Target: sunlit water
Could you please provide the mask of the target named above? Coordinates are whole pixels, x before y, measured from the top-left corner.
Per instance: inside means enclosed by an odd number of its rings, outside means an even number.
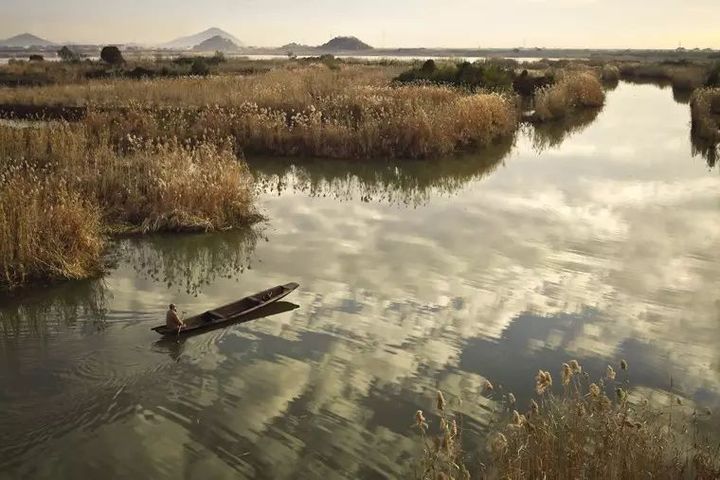
[[[605,109],[538,132],[522,131],[514,141],[482,153],[443,161],[386,163],[322,161],[253,160],[252,165],[262,189],[260,204],[269,221],[253,231],[126,240],[119,243],[110,273],[102,280],[65,284],[3,298],[0,316],[0,478],[380,478],[409,473],[419,442],[411,426],[415,409],[432,410],[436,389],[445,391],[454,409],[462,411],[467,450],[481,448],[494,403],[480,395],[486,378],[526,403],[538,367],[558,372],[561,363],[573,357],[598,376],[608,363],[627,358],[631,382],[649,392],[672,390],[691,404],[713,407],[720,402],[720,221],[720,174],[691,151],[688,107],[675,102],[669,89],[623,84],[609,94]],[[288,280],[300,282],[301,288],[286,299],[300,308],[180,341],[159,342],[151,328],[163,317],[164,306],[172,301],[191,314]]]

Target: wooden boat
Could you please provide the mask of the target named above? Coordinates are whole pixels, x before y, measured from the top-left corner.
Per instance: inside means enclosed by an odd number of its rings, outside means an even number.
[[[240,319],[244,316],[250,313],[258,310],[283,298],[299,287],[299,284],[294,282],[268,289],[249,296],[237,301],[186,319],[184,321],[186,326],[179,331],[177,329],[169,328],[164,324],[151,329],[162,335],[182,335],[201,330],[214,328],[224,324],[229,324]]]

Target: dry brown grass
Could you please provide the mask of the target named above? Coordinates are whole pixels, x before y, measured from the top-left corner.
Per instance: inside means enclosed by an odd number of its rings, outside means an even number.
[[[592,379],[575,360],[562,365],[556,378],[549,372],[540,370],[535,379],[535,399],[531,399],[527,411],[520,412],[514,395],[510,393],[502,397],[502,411],[497,424],[488,435],[489,464],[481,466],[482,477],[509,480],[553,478],[573,478],[613,480],[638,479],[720,479],[720,447],[702,430],[712,414],[708,411],[698,411],[670,393],[661,404],[656,403],[651,391],[632,391],[629,386],[626,361],[614,367],[610,365],[600,378]],[[452,471],[446,478],[466,478],[463,470],[453,467],[459,460],[458,456],[427,457],[427,448],[424,458],[436,461],[435,471]],[[461,446],[455,444],[452,451],[461,451]]]
[[[0,287],[11,287],[32,281],[59,278],[79,279],[92,275],[100,269],[99,259],[104,244],[100,212],[95,205],[82,199],[78,193],[70,191],[63,182],[45,177],[30,167],[16,170],[6,170],[0,178]]]
[[[693,135],[702,140],[707,142],[716,143],[720,142],[720,88],[706,88],[695,91],[691,99],[692,131]]]
[[[602,85],[596,76],[589,72],[580,72],[566,75],[561,78],[554,84],[537,91],[535,98],[535,118],[540,121],[545,121],[562,118],[577,108],[594,107],[601,107],[605,100],[605,94]]]
[[[0,286],[11,286],[35,279],[80,278],[99,270],[103,244],[101,232],[134,231],[175,231],[228,229],[254,219],[252,178],[244,162],[236,159],[231,143],[185,146],[174,140],[150,144],[132,140],[126,153],[121,155],[105,141],[90,138],[82,125],[61,124],[39,129],[0,128],[0,161],[2,165],[0,213],[0,271],[5,272]]]
[[[620,77],[620,71],[618,67],[614,65],[607,64],[602,67],[601,77],[604,82],[615,82],[619,81]]]
[[[686,65],[674,64],[642,63],[627,63],[620,66],[620,73],[623,78],[656,80],[663,81],[670,81],[674,89],[685,91],[691,91],[704,85],[709,75],[710,66],[703,64],[695,64],[691,63]]]
[[[357,158],[380,157],[411,158],[445,155],[467,147],[487,145],[500,137],[511,135],[517,128],[517,109],[513,98],[496,94],[469,94],[463,90],[436,86],[389,86],[393,69],[376,66],[346,66],[336,71],[320,65],[294,69],[281,68],[257,76],[166,79],[139,82],[124,80],[32,89],[0,90],[0,103],[64,105],[89,105],[91,110],[86,122],[91,130],[109,134],[111,142],[126,148],[128,133],[144,139],[175,137],[181,140],[223,140],[232,137],[237,146],[247,152],[289,156],[316,156],[336,158]]]

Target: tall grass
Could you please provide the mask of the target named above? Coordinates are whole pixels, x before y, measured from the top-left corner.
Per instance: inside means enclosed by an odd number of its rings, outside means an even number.
[[[106,141],[91,138],[82,125],[60,124],[41,129],[0,128],[0,162],[3,166],[0,178],[0,271],[4,272],[0,286],[12,286],[36,279],[82,278],[99,270],[104,241],[103,234],[120,231],[173,231],[226,229],[252,220],[254,216],[252,178],[244,162],[236,159],[231,143],[184,145],[173,139],[151,144],[133,140],[125,154],[120,154]]]
[[[662,63],[627,63],[620,66],[620,73],[623,78],[638,79],[661,80],[670,81],[674,89],[685,91],[691,91],[704,85],[710,73],[710,66],[705,64],[696,64],[692,63],[684,64]]]
[[[284,68],[253,77],[231,77],[164,79],[137,82],[133,81],[92,82],[86,85],[56,86],[14,91],[0,89],[0,103],[82,105],[89,105],[92,111],[85,120],[91,131],[108,132],[111,142],[126,148],[128,133],[144,139],[175,137],[183,141],[215,141],[233,138],[237,146],[247,152],[289,156],[316,156],[336,158],[359,158],[378,157],[411,158],[445,155],[466,147],[487,145],[495,140],[513,133],[517,126],[517,109],[513,97],[487,93],[470,94],[460,89],[435,86],[411,86],[391,87],[387,69],[375,66],[344,66],[337,72],[320,65],[292,70]]]
[[[562,364],[554,383],[551,372],[540,370],[535,379],[536,398],[530,400],[527,410],[521,409],[512,393],[502,396],[502,412],[497,423],[488,436],[488,456],[486,464],[480,467],[483,477],[504,479],[577,478],[618,480],[647,478],[672,480],[685,478],[706,479],[720,478],[720,447],[703,432],[703,421],[707,421],[711,413],[684,406],[680,398],[669,394],[665,405],[652,403],[640,393],[630,389],[627,373],[628,365],[624,360],[615,366],[609,366],[600,378],[592,379],[576,360]],[[459,456],[450,454],[428,456],[427,451],[420,462],[424,465],[433,460],[433,471],[451,472],[442,478],[467,478],[466,469],[458,464]],[[415,419],[425,440],[428,428],[421,412],[422,421]],[[441,412],[441,434],[446,431],[448,413]],[[451,452],[462,452],[462,446],[453,444]],[[461,438],[455,433],[450,438],[456,442]]]
[[[692,132],[694,136],[707,142],[716,143],[720,142],[720,88],[706,88],[695,91],[691,99]]]
[[[14,286],[33,281],[55,278],[80,279],[96,273],[100,267],[99,259],[104,243],[99,209],[91,202],[86,201],[76,192],[70,191],[64,181],[46,177],[30,166],[26,168],[6,169],[0,176],[0,287]]]
[[[545,121],[559,119],[567,115],[577,108],[594,107],[600,107],[604,104],[605,96],[602,85],[596,76],[588,72],[579,72],[565,75],[554,84],[539,90],[535,97],[535,118],[540,121]]]

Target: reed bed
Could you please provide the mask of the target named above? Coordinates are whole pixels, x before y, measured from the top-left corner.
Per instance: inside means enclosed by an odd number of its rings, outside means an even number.
[[[0,103],[88,106],[90,112],[86,119],[89,131],[107,133],[112,143],[126,149],[128,134],[150,140],[172,137],[193,142],[233,139],[238,148],[245,152],[287,156],[316,156],[334,158],[368,158],[372,157],[413,158],[446,155],[465,148],[487,145],[502,137],[509,136],[517,129],[517,108],[513,97],[494,93],[473,93],[449,87],[429,86],[390,86],[392,69],[374,66],[345,65],[339,70],[331,70],[321,65],[292,69],[284,68],[251,77],[228,77],[164,79],[144,81],[91,82],[85,85],[55,86],[11,91],[0,89]]]
[[[4,274],[0,286],[15,286],[32,280],[85,277],[100,270],[105,234],[127,232],[220,230],[250,222],[255,218],[253,206],[253,180],[244,162],[237,159],[231,142],[184,145],[175,140],[147,143],[132,139],[125,153],[120,154],[106,141],[91,138],[82,125],[61,124],[41,129],[0,128],[0,162],[2,166],[0,208],[0,269]]]
[[[640,393],[631,391],[628,379],[628,364],[624,360],[613,366],[609,365],[600,378],[592,379],[576,360],[562,364],[554,383],[551,372],[540,370],[535,378],[535,398],[531,399],[526,410],[519,407],[515,396],[510,392],[499,397],[499,420],[488,435],[487,444],[488,456],[485,464],[478,463],[482,478],[505,479],[574,478],[620,480],[649,478],[673,480],[680,479],[720,479],[720,446],[710,438],[712,431],[704,430],[712,413],[684,406],[682,399],[670,394],[662,404],[652,403]],[[420,464],[429,472],[440,472],[444,478],[467,479],[469,470],[462,464],[460,437],[447,418],[452,416],[439,405],[440,419],[439,442],[429,446],[426,441],[430,429],[422,411],[416,414],[416,422],[426,446]],[[492,387],[488,382],[486,391],[493,395]]]
[[[708,88],[695,91],[691,99],[692,134],[698,138],[707,142],[716,143],[720,143],[720,88]]]
[[[605,100],[605,94],[602,85],[596,76],[589,72],[578,72],[565,75],[554,84],[540,89],[535,95],[535,119],[542,122],[562,118],[578,108],[594,108],[601,107]]]
[[[697,88],[704,86],[708,78],[710,71],[710,65],[689,63],[688,64],[632,63],[628,63],[620,66],[621,78],[657,80],[662,81],[669,81],[674,89],[686,91],[691,91]]]
[[[97,273],[100,267],[99,259],[104,245],[100,213],[96,205],[83,199],[78,193],[69,190],[65,182],[46,177],[31,167],[17,170],[6,169],[0,177],[0,287],[10,287],[34,281],[56,278],[81,279]]]

